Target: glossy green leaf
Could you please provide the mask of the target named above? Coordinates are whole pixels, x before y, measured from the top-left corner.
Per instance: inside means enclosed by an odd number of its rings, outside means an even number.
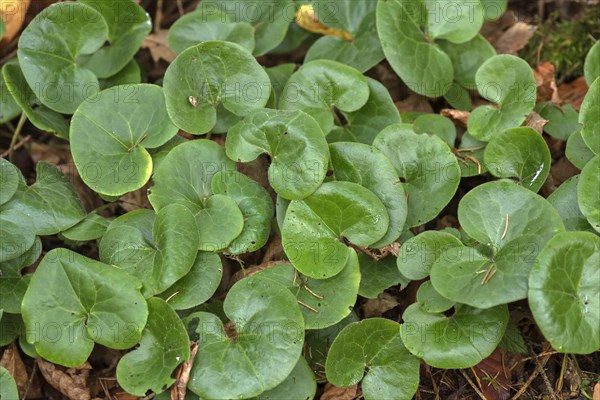
[[[108,45],[105,45],[92,55],[84,55],[77,60],[86,68],[90,69],[100,78],[107,78],[115,74],[125,67],[137,52],[145,38],[150,32],[152,28],[150,17],[140,5],[130,0],[80,0],[80,2],[93,8],[101,14],[108,27]]]
[[[565,230],[560,216],[548,201],[526,189],[509,182],[490,182],[477,187],[465,195],[459,204],[458,215],[462,227],[467,234],[482,245],[476,249],[469,247],[460,248],[455,258],[438,258],[431,267],[431,281],[436,290],[446,298],[475,307],[488,308],[522,299],[527,296],[527,285],[529,273],[538,253],[547,241],[555,234]]]
[[[476,139],[467,132],[464,132],[456,153],[458,153],[457,158],[461,171],[461,177],[469,177],[479,175],[488,171],[484,163],[484,155],[486,143]]]
[[[568,138],[566,147],[565,154],[568,160],[579,169],[582,170],[585,166],[595,155],[586,144],[583,139],[581,135],[581,131],[577,131]]]
[[[369,87],[366,79],[358,70],[338,62],[329,60],[314,60],[303,65],[290,78],[286,84],[279,104],[282,110],[300,110],[304,111],[316,119],[325,134],[329,133],[333,129],[336,109],[342,112],[355,112],[365,105],[369,98]]]
[[[577,195],[579,207],[582,213],[587,219],[589,223],[596,231],[600,232],[600,156],[596,156],[586,165],[582,171],[577,191]]]
[[[14,195],[17,191],[20,182],[23,182],[24,179],[19,169],[14,165],[5,159],[0,157],[0,183],[2,187],[2,191],[0,193],[0,206],[4,204],[10,200]]]
[[[13,207],[14,203],[10,202],[0,207],[0,263],[16,258],[22,255],[33,245],[36,236],[35,234],[36,228],[32,219],[24,213],[18,210],[18,207]]]
[[[426,281],[421,284],[418,289],[416,298],[419,305],[422,310],[429,313],[441,313],[447,311],[455,305],[455,302],[444,297],[436,291],[430,281]]]
[[[438,42],[439,46],[449,56],[454,68],[454,80],[466,89],[473,90],[477,89],[476,82],[476,73],[485,61],[496,55],[495,49],[482,35],[478,34],[470,40],[465,43],[456,44],[449,41],[442,40]],[[446,7],[453,7],[449,5]]]
[[[106,231],[109,225],[109,221],[105,218],[93,212],[89,214],[80,222],[65,231],[61,232],[61,236],[69,240],[79,242],[85,242],[95,240],[101,238]]]
[[[190,47],[206,41],[224,41],[236,43],[250,52],[254,50],[255,45],[254,32],[253,26],[246,22],[233,22],[229,14],[223,13],[222,10],[211,10],[202,8],[198,8],[196,11],[185,15],[177,20],[171,27],[168,34],[168,40],[169,48],[178,54]]]
[[[577,189],[579,185],[580,175],[573,176],[566,181],[547,198],[548,202],[557,210],[562,219],[567,231],[589,231],[593,232],[593,229],[588,222],[586,218],[582,213],[579,207],[577,195]]]
[[[3,74],[0,74],[0,123],[5,123],[20,115],[22,111],[21,107],[19,105],[15,100],[13,96],[10,92],[7,85]],[[12,63],[9,60],[5,65]],[[0,24],[2,23],[0,20]]]
[[[358,256],[359,260],[361,277],[359,291],[358,293],[363,297],[374,299],[385,290],[395,285],[400,285],[400,290],[406,288],[410,280],[402,275],[398,270],[394,257],[387,257],[377,261],[365,254],[361,253]]]
[[[226,111],[241,116],[266,105],[270,95],[270,82],[269,77],[253,56],[245,49],[233,43],[217,41],[202,43],[184,50],[170,65],[164,76],[164,87],[168,112],[175,125],[187,132],[194,134],[202,134],[210,132],[217,122],[217,107],[222,104]]]
[[[100,246],[100,258],[104,263],[115,265],[139,279],[144,285],[143,292],[146,298],[164,291],[187,274],[192,267],[196,258],[198,245],[198,235],[195,221],[191,212],[181,204],[172,204],[158,210],[152,230],[152,240],[148,241],[140,230],[132,226],[111,226],[101,239]]]
[[[73,116],[70,134],[71,148],[76,165],[84,182],[95,191],[110,196],[119,196],[141,188],[148,180],[152,172],[152,159],[146,148],[155,148],[165,143],[179,131],[171,121],[165,109],[165,98],[161,87],[153,85],[141,84],[114,87],[101,92],[100,99],[84,102]]]
[[[42,11],[29,23],[20,36],[17,54],[25,77],[29,85],[43,104],[54,111],[66,114],[73,114],[77,108],[86,98],[96,97],[99,86],[96,74],[82,65],[81,58],[94,53],[100,49],[109,37],[109,29],[102,15],[93,8],[80,2],[55,3]]]
[[[8,371],[4,367],[0,367],[0,397],[4,400],[19,400],[19,394],[16,383],[14,379]],[[4,33],[2,31],[2,36]]]
[[[551,162],[551,155],[547,144],[540,134],[532,128],[525,127],[510,129],[495,135],[490,141],[485,150],[484,157],[486,167],[492,175],[501,178],[512,178],[519,184],[535,192],[539,191],[549,175]]]
[[[56,133],[60,137],[64,139],[68,139],[69,126],[61,114],[41,104],[35,93],[29,86],[18,63],[16,62],[7,62],[2,69],[2,75],[9,93],[32,124],[43,131]]]
[[[456,158],[446,143],[440,137],[415,133],[409,124],[392,125],[379,133],[372,145],[389,158],[402,182],[408,197],[408,212],[406,227],[412,227],[421,225],[435,218],[439,213],[450,201],[456,192],[460,178],[460,170]]]
[[[119,349],[128,349],[138,342],[148,315],[146,302],[140,292],[141,284],[137,279],[118,269],[82,256],[66,249],[55,249],[48,252],[34,273],[22,305],[23,318],[28,332],[27,340],[35,346],[37,352],[48,361],[64,366],[75,367],[85,363],[92,350],[95,342],[110,348]]]
[[[463,111],[470,111],[472,107],[472,102],[469,91],[455,82],[453,82],[447,92],[445,93],[444,98],[450,105],[452,108]]]
[[[548,242],[541,252],[529,278],[529,303],[534,317],[544,336],[558,351],[567,353],[588,354],[598,350],[600,346],[600,289],[597,284],[600,279],[600,238],[595,234],[584,232],[565,232],[557,235]]]
[[[536,93],[537,87],[531,67],[523,60],[513,55],[498,55],[488,59],[478,70],[475,78],[478,91],[482,97],[498,105],[498,107],[487,105],[476,108],[471,114],[468,121],[468,129],[471,135],[482,141],[488,141],[494,136],[510,128],[518,127],[524,122],[526,117],[533,109],[536,103]]]
[[[271,67],[265,69],[270,79],[272,88],[271,92],[271,96],[268,103],[268,108],[277,109],[280,100],[283,94],[283,90],[286,83],[289,79],[296,69],[296,64],[291,63],[287,63]]]
[[[268,171],[269,181],[274,190],[284,198],[297,199],[303,198],[314,192],[324,180],[329,161],[329,150],[324,135],[316,121],[308,115],[300,111],[287,111],[262,110],[252,113],[228,132],[226,143],[227,155],[233,160],[241,162],[249,162],[255,160],[260,154],[265,153],[270,155],[272,161]]]
[[[273,389],[269,390],[258,395],[257,400],[276,400],[287,399],[312,400],[316,393],[317,388],[314,374],[304,357],[300,357],[295,367],[285,380]]]
[[[265,2],[261,0],[241,0],[237,2],[232,2],[228,0],[203,0],[199,7],[205,9],[208,14],[219,13],[223,13],[231,16],[234,22],[248,22],[254,29],[256,46],[254,50],[254,55],[257,56],[263,55],[276,47],[284,40],[290,24],[294,20],[294,16],[296,9],[293,0],[281,0],[273,2]]]
[[[20,256],[0,264],[0,309],[6,313],[21,314],[21,304],[29,283],[31,275],[22,275],[21,272],[22,269],[31,265],[39,258],[42,250],[42,245],[41,241],[38,237],[33,245],[24,253]]]
[[[600,113],[597,112],[600,107],[600,76],[590,87],[581,106],[579,117],[579,121],[583,126],[581,131],[581,135],[584,141],[594,154],[600,155]]]
[[[371,78],[367,77],[370,93],[367,103],[356,112],[343,113],[347,123],[344,127],[336,126],[333,131],[328,134],[327,139],[330,143],[341,141],[349,141],[362,143],[371,145],[374,139],[379,132],[387,126],[401,122],[400,114],[392,99],[388,90],[383,84]]]
[[[99,79],[100,90],[104,90],[114,86],[140,84],[142,79],[140,66],[138,64],[133,58],[125,67],[115,74],[107,78],[103,79]]]
[[[119,385],[128,393],[143,397],[148,390],[158,393],[171,386],[176,381],[171,376],[178,365],[189,359],[190,355],[189,339],[185,327],[176,312],[163,300],[151,297],[148,301],[148,319],[140,340],[139,347],[122,357],[117,365],[116,374]]]
[[[327,279],[313,279],[297,272],[290,263],[275,265],[260,272],[256,275],[274,281],[289,288],[298,300],[298,305],[303,315],[306,329],[322,329],[334,325],[346,317],[351,311],[356,302],[361,276],[358,259],[355,251],[350,249],[347,263],[339,274]]]
[[[571,104],[565,104],[562,108],[551,102],[541,103],[536,106],[536,109],[540,116],[549,121],[544,127],[544,132],[555,138],[565,141],[567,141],[570,136],[581,129],[582,125],[578,122],[579,116],[577,112]]]
[[[271,220],[274,215],[274,208],[272,199],[266,190],[256,182],[245,175],[235,171],[221,171],[214,175],[211,185],[214,194],[227,196],[234,200],[242,213],[244,220],[244,226],[241,234],[232,241],[227,248],[226,252],[233,255],[253,252],[261,248],[266,244],[270,234],[271,226]]]
[[[211,183],[215,174],[221,171],[235,171],[235,163],[228,159],[223,148],[213,141],[201,139],[184,143],[174,148],[165,158],[153,176],[154,185],[150,191],[149,200],[155,209],[159,210],[173,203],[184,205],[190,210],[195,217],[196,223],[200,234],[198,248],[207,251],[214,251],[226,248],[242,232],[244,224],[244,217],[237,204],[233,199],[225,195],[213,193]]]
[[[507,305],[501,305],[488,309],[479,309],[460,304],[456,304],[454,314],[449,317],[439,313],[429,313],[423,310],[419,304],[415,303],[407,308],[402,317],[404,321],[401,330],[401,336],[407,349],[416,356],[423,359],[431,367],[450,369],[469,368],[479,363],[493,352],[502,338],[508,322],[509,316]]]
[[[417,117],[413,123],[413,128],[414,132],[420,134],[425,133],[437,136],[450,146],[454,147],[456,136],[456,128],[453,122],[448,118],[435,114],[428,114]]]
[[[460,240],[453,235],[446,232],[438,231],[426,231],[409,239],[401,246],[399,254],[396,261],[399,270],[401,274],[412,280],[421,280],[429,276],[431,267],[435,261],[439,258],[447,259],[451,260],[456,258],[459,250],[463,246]]]
[[[337,181],[325,183],[314,193],[305,199],[292,201],[288,208],[282,230],[282,243],[284,251],[296,269],[305,275],[319,279],[331,278],[344,268],[350,253],[343,239],[359,246],[368,246],[380,240],[388,230],[389,220],[386,208],[375,194],[361,186],[350,182]]]
[[[379,0],[377,6],[377,28],[384,54],[394,70],[410,89],[424,96],[437,97],[444,95],[450,87],[453,81],[454,71],[451,59],[436,45],[432,43],[425,33],[422,19],[426,14],[421,2],[416,3],[409,0]]]
[[[334,181],[346,181],[356,183],[368,189],[378,197],[387,210],[389,221],[389,228],[383,237],[370,247],[377,248],[387,246],[398,238],[404,229],[407,213],[406,196],[393,165],[382,153],[370,146],[358,143],[339,142],[330,145],[331,163]]]
[[[445,39],[451,42],[461,44],[467,42],[475,37],[478,33],[483,24],[484,18],[483,9],[479,1],[464,0],[460,0],[449,2],[445,0],[424,0],[423,2],[427,17],[427,30],[428,36],[432,39]]]
[[[400,336],[400,325],[394,321],[378,318],[372,318],[348,325],[342,330],[333,343],[328,355],[326,365],[327,380],[337,387],[344,387],[356,384],[362,379],[361,389],[366,400],[389,399],[411,399],[417,389],[419,381],[419,360],[409,353]]]
[[[204,398],[248,398],[274,388],[285,380],[292,371],[300,356],[304,339],[304,326],[303,319],[294,297],[287,288],[272,281],[256,277],[250,277],[237,282],[229,291],[224,304],[224,311],[235,326],[235,334],[230,330],[231,339],[227,334],[221,321],[215,315],[202,312],[191,314],[184,322],[192,340],[201,343],[192,369],[188,389]]]
[[[508,4],[508,0],[479,0],[482,4],[484,15],[485,20],[498,20],[506,11]]]
[[[596,43],[592,47],[586,57],[584,67],[584,74],[587,83],[590,87],[599,76],[600,78],[600,44],[597,40]]]
[[[2,312],[0,319],[0,346],[6,346],[10,344],[21,335],[25,331],[23,321],[21,315],[17,314],[11,314]]]
[[[163,299],[168,300],[169,305],[177,310],[186,310],[206,302],[216,291],[220,283],[223,272],[223,268],[221,260],[217,254],[205,252],[198,252],[197,256],[191,269],[185,276],[173,284],[164,292],[159,295]]]

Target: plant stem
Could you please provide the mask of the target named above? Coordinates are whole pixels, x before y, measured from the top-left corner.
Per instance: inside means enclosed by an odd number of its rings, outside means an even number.
[[[20,132],[22,129],[24,125],[27,120],[27,116],[23,111],[20,118],[17,126],[13,134],[12,140],[11,140],[9,148],[9,161],[13,163],[14,155],[14,147],[19,137]]]

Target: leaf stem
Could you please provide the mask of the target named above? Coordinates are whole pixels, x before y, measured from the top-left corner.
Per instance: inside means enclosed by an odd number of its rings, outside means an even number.
[[[13,163],[14,155],[14,148],[16,144],[19,137],[21,131],[24,125],[27,120],[27,116],[23,111],[20,118],[17,126],[13,134],[9,147],[9,161]]]

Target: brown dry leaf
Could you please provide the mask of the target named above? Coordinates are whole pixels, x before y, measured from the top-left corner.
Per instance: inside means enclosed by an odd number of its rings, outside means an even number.
[[[376,317],[380,317],[384,313],[390,310],[399,305],[399,303],[394,297],[389,294],[384,292],[378,295],[378,298],[368,300],[362,307],[364,315],[364,318]]]
[[[395,102],[396,107],[399,111],[401,113],[416,112],[433,113],[433,109],[431,105],[427,99],[423,96],[413,93],[406,99]]]
[[[506,31],[502,35],[495,44],[496,49],[498,54],[511,54],[516,55],[518,51],[525,47],[537,29],[537,27],[523,22],[517,22]]]
[[[0,365],[6,369],[15,381],[19,392],[20,398],[23,398],[29,382],[29,377],[25,366],[22,360],[14,342],[10,346],[5,349],[1,359],[0,360]]]
[[[550,101],[556,104],[560,104],[561,102],[555,77],[555,66],[549,62],[545,62],[538,66],[537,70],[533,69],[534,76],[536,81],[537,91],[537,102]]]
[[[349,387],[336,387],[327,382],[324,392],[319,400],[352,400],[356,398],[358,390],[358,385],[354,385]]]
[[[579,110],[584,99],[589,89],[589,88],[586,82],[585,77],[580,77],[575,80],[571,82],[561,84],[558,88],[558,92],[561,99],[563,103],[571,104],[576,110]]]
[[[525,121],[525,126],[530,127],[534,129],[539,133],[542,134],[544,126],[550,121],[543,118],[536,112],[531,112],[527,117]]]
[[[496,349],[490,356],[483,360],[472,369],[477,377],[480,384],[480,388],[487,399],[506,400],[510,398],[510,372],[505,364],[504,356],[500,349]]]
[[[0,44],[0,48],[12,41],[19,32],[24,22],[30,4],[30,0],[0,0],[0,16],[4,22],[6,27],[6,31]]]
[[[312,5],[301,5],[296,14],[296,23],[301,27],[307,31],[324,35],[338,37],[348,41],[352,41],[352,37],[350,33],[346,31],[329,27],[325,25],[317,19]]]
[[[60,392],[70,400],[91,400],[90,390],[87,386],[87,381],[91,367],[87,362],[80,367],[76,368],[70,368],[66,370],[40,358],[37,361],[39,369],[46,381],[53,387]]]
[[[600,383],[597,383],[594,388],[593,396],[593,400],[600,400]]]
[[[470,115],[470,112],[451,109],[442,109],[440,113],[442,116],[451,118],[452,119],[459,122],[465,126],[466,127],[467,126],[467,122]]]
[[[167,41],[168,30],[164,29],[160,29],[157,33],[152,33],[147,36],[142,44],[141,48],[149,49],[152,58],[154,62],[158,62],[162,59],[170,63],[177,57],[176,53],[171,50],[168,46]]]

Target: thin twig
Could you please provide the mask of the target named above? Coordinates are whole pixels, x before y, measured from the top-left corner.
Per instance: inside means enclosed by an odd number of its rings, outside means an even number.
[[[509,215],[508,213],[506,214],[505,227],[502,236],[501,235],[501,240],[505,240],[504,239],[507,233],[509,225]]]
[[[13,162],[14,156],[14,149],[18,139],[21,131],[24,125],[27,120],[27,117],[25,113],[22,113],[17,126],[13,134],[13,136],[8,150],[9,160],[11,162]]]
[[[13,151],[15,151],[22,147],[25,144],[31,139],[31,135],[27,135],[26,137],[21,140],[14,146]],[[0,158],[3,158],[9,155],[9,150],[6,150],[6,151],[0,154]]]
[[[556,393],[561,393],[562,391],[564,381],[564,377],[566,369],[568,357],[568,355],[564,353],[563,357],[560,374],[556,386]]]
[[[460,370],[462,374],[469,384],[473,389],[479,396],[482,400],[487,400],[483,394],[477,387],[474,383],[468,376],[468,375],[464,370]]]
[[[185,361],[182,365],[181,373],[178,380],[176,384],[176,390],[177,396],[179,400],[184,400],[186,396],[187,385],[189,381],[190,377],[190,372],[193,366],[196,355],[198,351],[199,346],[197,343],[193,343],[192,346],[189,361]]]
[[[299,300],[297,300],[297,302],[307,308],[316,313],[319,313],[317,312],[319,311],[314,308]]]
[[[324,297],[317,294],[305,285],[304,287],[310,294],[319,299],[323,299]]]
[[[541,370],[540,368],[536,368],[532,374],[531,374],[526,382],[512,398],[511,400],[516,400],[520,398],[531,384],[536,377],[537,377]],[[541,365],[541,368],[545,367],[545,366],[550,358],[551,355],[546,355],[541,362],[542,363],[537,362],[537,357],[531,357],[536,360],[537,364],[537,365]]]
[[[494,263],[492,263],[488,268],[481,282],[481,285],[484,285],[487,281],[487,279],[490,273],[494,267]]]

